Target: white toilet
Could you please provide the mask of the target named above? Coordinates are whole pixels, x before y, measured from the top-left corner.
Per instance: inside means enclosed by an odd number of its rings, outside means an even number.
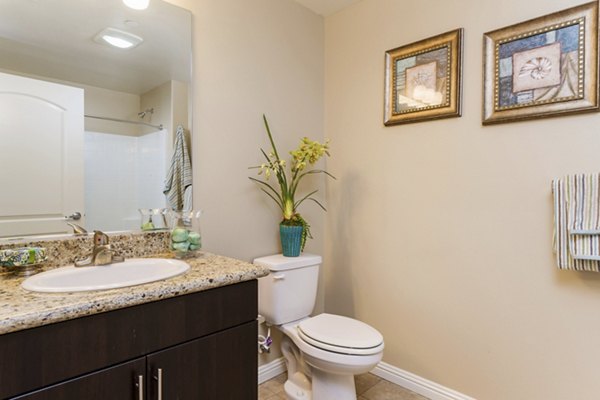
[[[285,335],[281,345],[288,369],[288,379],[284,385],[287,398],[293,400],[356,400],[354,375],[367,372],[374,368],[382,359],[384,344],[382,335],[369,325],[354,319],[325,313],[309,317],[315,305],[321,256],[304,253],[298,257],[285,257],[280,254],[255,259],[254,263],[271,269],[270,275],[259,279],[259,313],[265,317],[267,323],[277,326]]]

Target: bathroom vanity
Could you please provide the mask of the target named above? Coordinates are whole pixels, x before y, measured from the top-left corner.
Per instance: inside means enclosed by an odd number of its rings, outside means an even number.
[[[6,301],[0,307],[0,365],[0,397],[32,400],[47,399],[148,399],[247,399],[257,399],[257,352],[256,347],[257,325],[257,278],[269,272],[260,267],[219,256],[208,255],[202,259],[189,262],[192,268],[188,274],[160,282],[104,292],[52,295],[29,293],[18,287],[17,282],[1,281],[0,300]]]

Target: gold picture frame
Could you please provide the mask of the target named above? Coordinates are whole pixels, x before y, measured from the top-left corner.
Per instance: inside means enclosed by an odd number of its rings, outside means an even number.
[[[407,45],[386,51],[385,56],[385,79],[384,124],[387,126],[442,118],[457,117],[461,116],[462,45],[463,39],[463,29],[461,28]]]
[[[594,1],[565,10],[493,31],[484,34],[483,51],[484,78],[482,123],[486,125],[578,113],[598,111],[598,2]]]

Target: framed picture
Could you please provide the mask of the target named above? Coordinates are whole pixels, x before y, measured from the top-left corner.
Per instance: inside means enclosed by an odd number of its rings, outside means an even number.
[[[507,122],[598,110],[598,3],[594,1],[583,5],[490,32],[484,34],[484,89],[483,124]]]
[[[462,28],[387,51],[385,57],[385,79],[384,122],[385,126],[449,117],[459,117],[461,113],[462,36],[464,32]]]

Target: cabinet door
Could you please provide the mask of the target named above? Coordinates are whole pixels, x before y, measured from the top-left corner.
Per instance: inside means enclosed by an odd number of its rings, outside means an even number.
[[[138,359],[92,373],[54,385],[20,396],[12,398],[22,400],[72,400],[76,399],[95,400],[122,400],[143,399],[145,394],[141,390],[145,391],[145,377],[146,359],[143,357]],[[140,376],[144,376],[142,382],[142,389],[138,384]]]
[[[224,331],[149,355],[147,359],[147,374],[149,382],[149,400],[241,400],[257,400],[257,350],[256,346],[257,322],[253,321]]]

